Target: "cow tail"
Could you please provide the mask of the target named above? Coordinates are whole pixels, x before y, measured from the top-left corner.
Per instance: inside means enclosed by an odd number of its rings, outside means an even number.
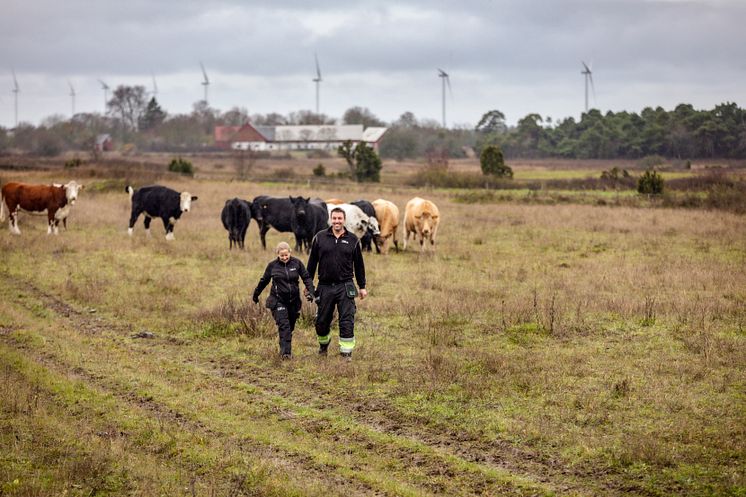
[[[128,185],[125,188],[125,192],[129,194],[130,200],[131,202],[134,192],[134,190],[132,186]]]
[[[6,209],[4,197],[0,189],[0,222],[4,222],[5,220],[5,213]]]

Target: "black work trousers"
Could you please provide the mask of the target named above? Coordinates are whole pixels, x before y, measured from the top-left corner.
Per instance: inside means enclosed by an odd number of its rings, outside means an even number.
[[[295,301],[288,304],[279,301],[272,311],[278,329],[280,353],[290,355],[291,351],[292,334],[300,311],[300,301]]]
[[[354,348],[354,321],[356,309],[354,299],[347,297],[344,283],[331,285],[319,284],[317,288],[319,293],[318,309],[315,326],[320,345],[328,344],[330,340],[330,329],[336,307],[339,317],[339,323],[340,343],[351,340]]]

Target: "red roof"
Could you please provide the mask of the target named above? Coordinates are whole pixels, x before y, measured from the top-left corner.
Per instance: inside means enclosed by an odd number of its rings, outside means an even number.
[[[255,129],[252,125],[247,123],[238,130],[230,139],[231,142],[265,142],[267,141],[265,137]]]

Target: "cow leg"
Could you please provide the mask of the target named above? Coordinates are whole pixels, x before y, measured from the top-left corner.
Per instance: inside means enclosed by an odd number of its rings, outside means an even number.
[[[173,232],[174,226],[174,225],[170,219],[163,217],[165,218],[162,218],[163,223],[166,230],[166,240],[171,241],[175,239]]]
[[[266,234],[270,227],[269,227],[268,223],[262,223],[260,230],[260,236],[262,247],[265,251],[266,249]]]
[[[298,253],[303,250],[303,241],[302,237],[301,237],[296,234],[295,237],[296,240],[295,251]]]
[[[410,236],[411,232],[406,228],[404,230],[403,250],[404,251],[406,251]]]
[[[145,213],[144,220],[144,224],[145,232],[147,237],[151,237],[150,225],[152,220],[152,218],[146,214]]]
[[[129,222],[128,230],[128,234],[131,236],[133,233],[133,229],[136,222],[139,216],[142,212],[142,210],[140,210],[133,208],[131,212],[131,216]]]
[[[9,209],[9,214],[10,230],[12,234],[20,235],[21,233],[18,227],[18,206],[16,206],[12,209]]]

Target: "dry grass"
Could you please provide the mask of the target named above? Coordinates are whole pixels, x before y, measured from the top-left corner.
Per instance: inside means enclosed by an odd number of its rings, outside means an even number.
[[[20,238],[0,231],[0,272],[15,282],[28,281],[84,310],[168,337],[139,359],[111,349],[111,371],[101,366],[101,376],[114,375],[121,366],[134,384],[153,385],[154,394],[189,412],[189,396],[179,392],[207,382],[194,372],[164,365],[159,377],[147,353],[182,366],[214,354],[217,360],[257,364],[263,375],[288,374],[288,403],[329,386],[347,409],[346,392],[362,392],[379,402],[393,403],[397,415],[428,432],[439,430],[484,443],[505,442],[588,476],[579,478],[613,482],[603,493],[613,494],[737,494],[744,489],[743,377],[746,372],[746,222],[742,216],[697,210],[647,209],[577,205],[460,204],[443,192],[374,185],[308,187],[178,179],[167,184],[201,197],[175,227],[176,242],[165,242],[162,226],[154,221],[150,240],[138,224],[132,239],[125,235],[130,203],[126,194],[114,190],[82,195],[70,217],[68,231],[51,238],[38,218],[22,216]],[[443,217],[435,254],[392,253],[387,256],[366,255],[370,297],[358,304],[358,345],[352,365],[333,359],[318,361],[310,306],[306,305],[296,333],[292,366],[277,362],[275,329],[265,309],[250,305],[250,293],[272,254],[261,250],[255,223],[249,229],[245,251],[231,251],[218,215],[226,198],[249,198],[262,193],[390,199],[400,206],[416,194],[436,201]],[[209,394],[204,402],[221,421],[235,421],[244,404],[247,383]],[[21,323],[16,306],[0,306],[0,317]],[[302,421],[315,401],[300,400],[293,416]],[[78,354],[95,356],[93,344],[80,340]],[[317,442],[333,453],[331,436],[322,430]],[[292,238],[270,231],[268,245]],[[301,452],[306,451],[306,432],[295,432]],[[113,343],[93,340],[98,354]],[[42,305],[33,319],[51,319]],[[367,452],[352,439],[350,451]],[[52,344],[55,334],[38,331]],[[283,413],[291,407],[272,399]],[[349,457],[336,452],[337,464]]]

